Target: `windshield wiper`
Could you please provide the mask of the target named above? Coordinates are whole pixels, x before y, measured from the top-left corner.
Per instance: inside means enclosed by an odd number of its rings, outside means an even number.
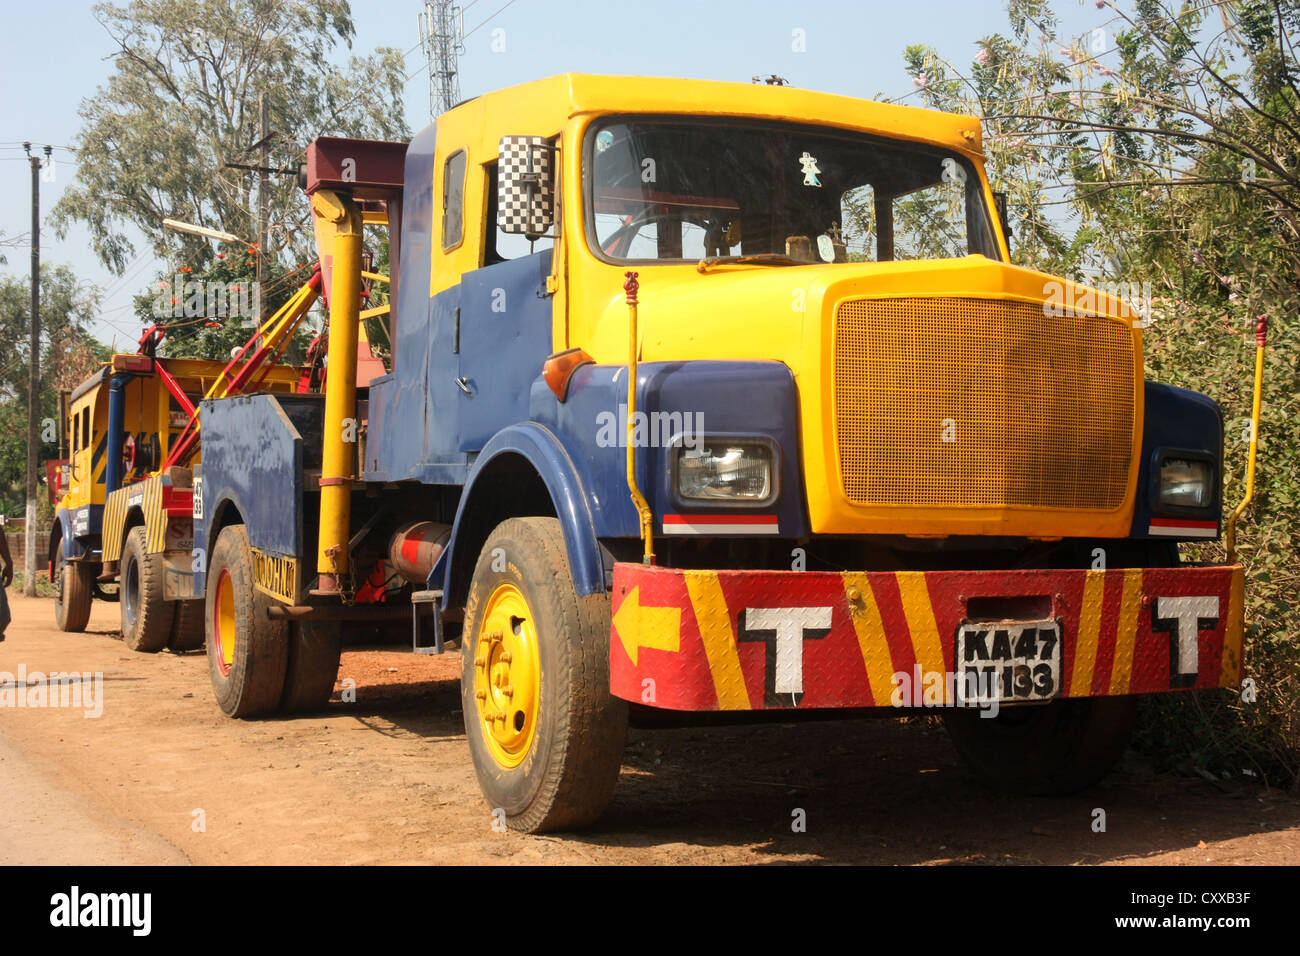
[[[720,264],[736,264],[759,263],[786,266],[794,266],[812,264],[811,262],[776,253],[760,253],[747,255],[708,257],[701,259],[697,266],[697,270],[701,273],[707,272],[712,266]]]

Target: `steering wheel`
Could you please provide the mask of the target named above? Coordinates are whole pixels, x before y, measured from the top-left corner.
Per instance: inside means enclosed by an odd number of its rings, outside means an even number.
[[[632,221],[621,226],[601,241],[601,248],[609,255],[624,255],[627,250],[618,248],[627,234],[629,247],[638,229],[652,222],[663,221],[676,221],[676,217],[662,209],[649,209],[637,216]]]
[[[637,216],[634,220],[619,227],[601,241],[601,248],[608,255],[626,256],[627,248],[618,248],[626,235],[628,239],[627,246],[631,245],[631,239],[635,237],[635,231],[653,222],[663,221],[692,225],[704,230],[706,235],[714,224],[710,218],[696,214],[684,213],[679,215],[662,209],[650,209]],[[724,236],[726,231],[726,223],[719,223],[719,230]]]

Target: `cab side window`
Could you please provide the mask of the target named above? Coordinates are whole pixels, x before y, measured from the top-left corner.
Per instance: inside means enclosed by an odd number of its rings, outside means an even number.
[[[460,150],[446,160],[443,173],[442,250],[447,251],[461,244],[463,237],[464,209],[464,187],[467,156],[465,150]]]
[[[498,225],[499,191],[498,163],[494,162],[485,166],[487,198],[487,219],[484,231],[485,243],[483,263],[486,266],[530,255],[552,247],[554,238],[545,236],[531,242],[526,236],[502,231]]]

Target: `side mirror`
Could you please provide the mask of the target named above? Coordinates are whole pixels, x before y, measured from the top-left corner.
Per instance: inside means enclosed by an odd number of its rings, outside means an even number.
[[[544,136],[505,136],[500,139],[498,174],[498,227],[507,234],[521,234],[532,240],[544,235],[554,222],[555,210],[555,195],[553,185],[553,147]]]
[[[1006,237],[1009,244],[1013,234],[1009,224],[1007,197],[1006,192],[994,192],[993,195],[997,212],[1003,232]]]

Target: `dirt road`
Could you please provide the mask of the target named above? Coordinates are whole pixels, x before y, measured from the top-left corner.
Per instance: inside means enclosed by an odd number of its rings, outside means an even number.
[[[340,676],[357,680],[357,702],[334,700],[321,716],[237,723],[222,716],[213,703],[203,653],[146,655],[129,652],[117,638],[117,606],[97,603],[87,634],[67,635],[54,629],[52,601],[10,595],[15,620],[0,648],[0,670],[35,683],[51,672],[102,672],[102,701],[83,698],[81,708],[0,707],[0,863],[583,863],[1205,863],[1246,865],[1300,863],[1300,801],[1247,782],[1225,784],[1153,774],[1135,757],[1089,794],[1063,799],[1008,799],[983,792],[959,765],[942,730],[916,721],[870,720],[728,728],[633,731],[615,801],[599,826],[578,836],[538,837],[495,831],[475,781],[459,715],[458,656],[418,657],[396,650],[346,650]],[[1106,832],[1093,832],[1094,809],[1105,810]]]

